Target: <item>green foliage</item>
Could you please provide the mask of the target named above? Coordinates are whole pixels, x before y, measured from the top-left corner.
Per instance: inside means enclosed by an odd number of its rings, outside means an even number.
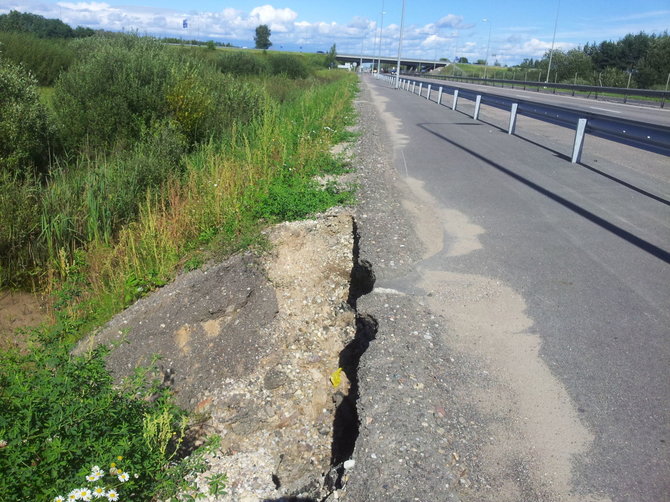
[[[51,500],[57,495],[66,495],[75,487],[104,485],[114,487],[125,499],[150,500],[157,495],[169,500],[182,490],[196,494],[195,485],[184,480],[188,476],[203,470],[205,449],[196,452],[186,461],[174,462],[188,422],[184,413],[174,406],[167,391],[147,378],[153,372],[150,368],[138,370],[133,378],[128,379],[119,387],[114,386],[112,378],[105,366],[106,349],[98,348],[83,356],[71,356],[65,345],[45,343],[42,335],[42,341],[21,352],[15,351],[0,354],[0,438],[4,445],[0,450],[0,500]],[[86,483],[84,478],[93,466],[104,466],[97,472],[102,479]],[[225,480],[213,479],[213,488],[222,493]]]
[[[35,244],[35,238],[39,231],[40,220],[39,207],[40,186],[34,179],[23,177],[7,172],[0,171],[0,287],[16,286],[30,282],[34,262]]]
[[[292,79],[303,79],[308,77],[310,73],[307,65],[303,59],[300,56],[286,53],[273,53],[268,55],[272,74],[277,75],[285,75]]]
[[[337,56],[336,44],[333,44],[326,55],[324,63],[325,67],[330,68],[335,67],[337,64],[336,56]]]
[[[140,499],[148,500],[156,482],[178,443],[174,442],[171,450],[148,447],[144,437],[153,433],[142,423],[145,415],[167,414],[170,431],[178,432],[182,414],[174,408],[156,386],[144,390],[142,381],[128,382],[123,391],[116,391],[104,362],[104,350],[98,349],[85,356],[73,357],[62,345],[48,346],[37,344],[25,353],[10,352],[0,355],[0,436],[7,444],[0,453],[0,469],[3,473],[0,483],[0,500],[47,500],[81,485],[80,475],[95,464],[107,465],[121,455],[128,471],[140,474],[139,478],[129,480],[128,487]],[[159,398],[153,401],[143,398],[156,392]]]
[[[179,174],[184,167],[182,156],[186,152],[184,136],[174,127],[158,123],[150,130],[145,132],[141,141],[129,150],[109,157],[80,157],[78,164],[54,170],[42,194],[41,213],[41,233],[39,242],[52,257],[61,249],[65,249],[70,256],[79,246],[94,240],[109,242],[121,226],[134,220],[147,194],[156,193],[169,178]]]
[[[233,51],[229,52],[223,52],[216,62],[217,67],[223,72],[235,75],[266,75],[270,73],[270,67],[267,58],[261,55],[240,51]]]
[[[39,15],[28,13],[23,13],[13,10],[6,14],[0,15],[0,31],[11,32],[29,33],[42,38],[70,38],[92,36],[93,30],[86,28],[78,27],[75,31],[68,25],[58,19],[47,19]]]
[[[629,73],[614,67],[609,67],[600,73],[598,79],[598,84],[605,87],[626,87],[629,79]]]
[[[251,120],[261,107],[262,95],[249,86],[222,78],[215,69],[178,51],[150,39],[130,35],[111,39],[95,37],[78,42],[81,59],[57,82],[54,98],[55,110],[62,127],[64,144],[72,149],[91,150],[110,148],[125,148],[156,122],[174,121],[191,145],[223,132],[235,121]]]
[[[257,217],[273,222],[302,219],[323,211],[335,205],[348,204],[353,201],[351,191],[339,191],[335,185],[330,184],[323,188],[315,181],[301,176],[281,176],[272,181],[260,198],[256,210]]]
[[[48,162],[49,128],[46,111],[39,98],[35,79],[22,68],[12,63],[0,59],[0,127],[0,173],[6,172],[14,175],[30,177],[45,170]]]
[[[164,47],[149,39],[131,36],[110,39],[95,37],[79,41],[75,47],[80,55],[80,59],[58,81],[55,89],[54,102],[58,120],[61,124],[65,146],[75,150],[85,144],[92,149],[111,147],[119,143],[122,148],[139,136],[142,130],[165,114],[165,88],[171,76],[174,62]]]
[[[28,33],[0,32],[0,54],[6,59],[22,65],[33,74],[41,86],[48,86],[53,85],[59,75],[69,67],[74,57],[74,53],[66,40],[52,39],[43,39]]]
[[[265,24],[256,27],[254,39],[255,43],[255,49],[261,49],[266,50],[273,45],[270,40],[271,32],[270,28]]]
[[[670,37],[666,32],[661,36],[657,37],[650,42],[648,50],[639,61],[637,78],[639,83],[642,87],[650,88],[657,85],[659,89],[665,89],[664,85],[667,81],[668,75],[670,75]]]

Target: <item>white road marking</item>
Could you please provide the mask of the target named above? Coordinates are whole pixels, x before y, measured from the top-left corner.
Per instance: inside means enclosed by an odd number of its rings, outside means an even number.
[[[589,108],[597,110],[603,111],[620,114],[623,112],[619,111],[608,109],[591,106]]]

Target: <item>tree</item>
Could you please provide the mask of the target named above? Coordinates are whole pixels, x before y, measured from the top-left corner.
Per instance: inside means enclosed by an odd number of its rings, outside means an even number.
[[[468,60],[467,57],[461,57],[458,59],[458,63],[464,64],[468,64]]]
[[[639,72],[638,77],[638,81],[641,87],[649,88],[657,84],[662,89],[667,81],[668,75],[670,75],[670,37],[666,31],[652,41],[648,51],[640,60],[638,68]]]
[[[336,59],[336,54],[337,56],[336,48],[336,44],[333,44],[330,49],[326,55],[325,62],[325,66],[329,68],[335,67],[337,62]]]
[[[254,37],[256,49],[268,49],[272,44],[270,40],[271,31],[268,25],[259,25],[255,31],[255,37]]]

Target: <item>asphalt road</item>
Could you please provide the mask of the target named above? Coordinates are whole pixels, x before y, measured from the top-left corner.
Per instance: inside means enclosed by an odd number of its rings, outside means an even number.
[[[524,90],[520,88],[498,87],[434,79],[413,78],[413,80],[423,81],[431,84],[433,89],[441,85],[473,90],[477,90],[510,98],[516,97],[541,103],[558,106],[567,106],[576,110],[581,110],[591,113],[597,113],[617,118],[624,118],[657,125],[670,126],[670,109],[650,106],[643,106],[632,104],[626,104],[603,100],[596,100],[583,97],[538,92],[533,90]]]
[[[394,163],[405,190],[404,203],[425,251],[420,262],[395,274],[384,274],[375,287],[423,299],[446,323],[441,338],[450,351],[473,364],[466,381],[453,382],[454,407],[463,407],[458,415],[480,431],[466,454],[473,486],[460,495],[469,500],[540,500],[664,502],[670,499],[670,198],[670,164],[668,158],[593,139],[579,166],[570,163],[561,152],[570,145],[570,134],[560,129],[529,122],[521,128],[521,137],[507,135],[497,127],[504,124],[504,116],[487,110],[483,123],[369,77],[368,82],[394,145]]]

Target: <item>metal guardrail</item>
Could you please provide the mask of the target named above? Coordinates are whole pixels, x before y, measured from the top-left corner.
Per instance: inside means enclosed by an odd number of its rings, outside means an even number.
[[[441,105],[444,91],[453,95],[452,110],[457,110],[459,96],[475,102],[474,120],[478,119],[480,107],[483,104],[510,112],[508,134],[514,134],[518,114],[576,130],[571,157],[571,163],[579,163],[582,153],[585,133],[638,148],[670,156],[670,127],[656,125],[558,106],[534,102],[529,100],[508,97],[445,85],[435,85],[438,94],[435,102]],[[431,100],[433,87],[430,83],[411,79],[401,78],[398,87],[423,97],[424,87],[426,99]],[[378,77],[395,84],[396,76],[382,75]]]
[[[513,88],[521,88],[525,90],[529,88],[536,88],[538,92],[542,89],[551,89],[555,95],[557,90],[570,92],[573,97],[578,92],[593,93],[596,100],[598,99],[598,95],[613,94],[623,97],[623,102],[626,103],[629,98],[640,97],[659,99],[661,108],[664,108],[665,102],[670,99],[670,91],[613,87],[605,87],[590,85],[551,83],[502,79],[487,79],[474,77],[435,75],[414,75],[414,76],[439,80],[450,80],[495,86],[499,83],[501,87],[510,86]]]

